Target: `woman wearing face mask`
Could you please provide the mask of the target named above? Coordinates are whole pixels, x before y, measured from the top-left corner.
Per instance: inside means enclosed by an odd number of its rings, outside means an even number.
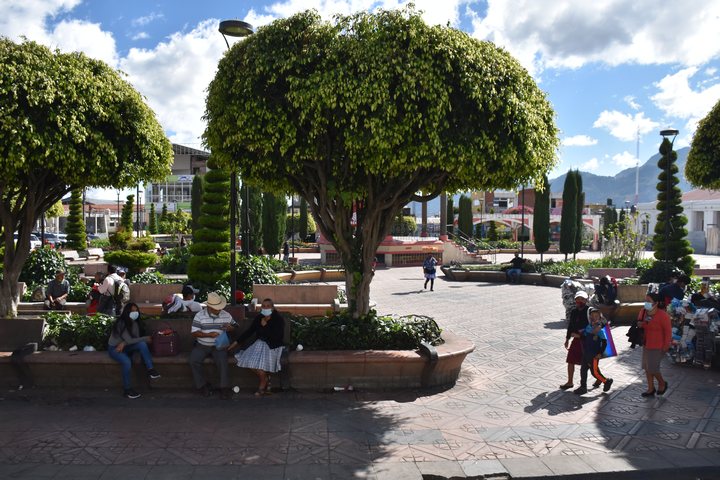
[[[573,387],[573,381],[575,365],[581,365],[583,360],[582,337],[582,333],[588,324],[588,314],[589,306],[587,305],[588,295],[584,290],[580,290],[574,295],[575,305],[570,312],[568,326],[566,332],[566,339],[564,343],[564,347],[568,352],[566,357],[567,369],[567,382],[558,388],[565,390],[569,389]]]
[[[152,358],[148,345],[151,341],[151,336],[140,336],[139,331],[138,319],[140,314],[138,306],[132,302],[127,304],[113,326],[108,343],[108,352],[110,357],[121,365],[124,396],[133,400],[141,396],[130,387],[130,373],[132,366],[132,357],[134,353],[139,352],[147,369],[148,376],[153,380],[161,377],[154,368]]]
[[[254,371],[260,380],[256,396],[268,395],[270,391],[270,374],[279,371],[281,367],[280,361],[283,348],[283,343],[285,324],[284,318],[274,309],[274,305],[271,299],[267,298],[262,301],[262,311],[256,316],[250,328],[241,334],[227,349],[232,350],[236,345],[254,335],[256,336],[256,341],[246,349],[236,354],[237,365],[242,368],[248,368]]]
[[[671,321],[667,313],[662,308],[660,304],[661,296],[656,293],[647,293],[644,306],[639,315],[637,325],[644,333],[644,340],[642,360],[642,366],[646,373],[648,386],[646,391],[641,394],[644,398],[655,395],[662,395],[667,391],[668,383],[662,376],[660,370],[660,362],[669,349],[671,341]],[[654,382],[656,379],[658,383],[656,390]]]

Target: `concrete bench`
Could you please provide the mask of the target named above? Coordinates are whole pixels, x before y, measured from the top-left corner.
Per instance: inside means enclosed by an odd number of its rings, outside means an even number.
[[[44,308],[44,302],[20,302],[17,307],[18,313],[23,315],[34,314],[41,315],[50,312]],[[66,309],[61,311],[82,314],[86,313],[86,302],[67,302],[65,305]]]
[[[76,262],[81,260],[81,258],[78,251],[74,250],[61,250],[62,255],[63,253],[64,259],[68,262]]]
[[[89,248],[87,251],[87,259],[93,259],[98,260],[104,257],[104,250],[101,248]]]
[[[337,298],[337,286],[324,284],[276,285],[253,284],[253,298],[257,300],[256,311],[260,311],[262,299],[269,298],[273,300],[276,309],[281,312],[300,314],[310,316],[321,316],[331,312],[336,312],[340,311],[341,306]]]
[[[95,261],[93,262],[86,263],[82,265],[83,270],[83,274],[87,277],[94,277],[95,273],[99,272],[103,274],[107,274],[108,262],[101,262]]]
[[[143,304],[161,304],[167,296],[182,293],[183,284],[140,284],[134,283],[130,285],[130,300],[135,303],[141,306],[142,309]]]
[[[590,278],[596,277],[601,278],[607,275],[616,278],[621,278],[636,277],[636,268],[588,268],[587,275]]]

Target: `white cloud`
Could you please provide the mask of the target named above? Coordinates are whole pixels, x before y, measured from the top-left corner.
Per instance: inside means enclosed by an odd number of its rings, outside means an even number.
[[[636,166],[637,162],[637,157],[634,155],[626,151],[619,154],[613,155],[612,159],[615,164],[622,169],[624,169]]]
[[[639,110],[641,107],[635,100],[634,96],[629,95],[624,97],[624,100],[629,107],[634,110]]]
[[[587,135],[574,135],[576,136],[567,137],[562,140],[562,146],[590,146],[598,144],[598,140]]]
[[[579,169],[585,171],[597,171],[599,168],[599,163],[598,159],[594,157],[579,166]]]
[[[139,32],[131,37],[132,40],[140,40],[147,39],[149,38],[149,34],[145,32]]]
[[[136,18],[131,21],[132,25],[137,26],[144,26],[156,20],[164,17],[165,16],[161,13],[154,12],[148,15]]]
[[[81,51],[90,57],[102,60],[114,67],[118,65],[118,58],[115,41],[111,33],[102,30],[99,24],[84,22],[76,20],[64,21],[57,24],[51,35],[53,46],[57,46],[62,51],[68,52],[73,51]]]
[[[205,92],[216,71],[218,62],[226,48],[222,38],[218,33],[218,20],[207,20],[200,23],[189,32],[172,34],[166,42],[159,43],[154,49],[142,49],[134,48],[129,51],[127,57],[121,60],[120,68],[128,74],[129,80],[146,98],[166,132],[171,132],[170,140],[200,148],[200,137],[205,127],[202,117],[205,105]]]
[[[637,133],[644,134],[655,130],[659,125],[658,123],[646,118],[643,112],[636,113],[635,115],[625,114],[616,110],[610,111],[602,111],[592,127],[607,129],[611,135],[620,140],[625,141],[634,141],[637,137]]]
[[[484,18],[475,13],[473,21],[474,36],[490,40],[507,49],[531,72],[538,72],[549,67],[578,68],[588,63],[599,62],[614,66],[626,63],[699,65],[720,54],[720,29],[717,22],[720,15],[720,1],[685,0],[681,13],[675,8],[665,8],[650,0],[618,0],[607,2],[578,2],[574,0],[556,0],[552,2],[532,0],[487,0],[487,14]]]

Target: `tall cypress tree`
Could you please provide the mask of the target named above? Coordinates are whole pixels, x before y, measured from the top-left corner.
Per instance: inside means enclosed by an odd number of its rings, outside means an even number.
[[[473,232],[472,203],[470,198],[464,194],[460,196],[459,203],[458,226],[459,232],[468,237],[473,237]]]
[[[218,169],[212,157],[206,162],[209,170],[205,175],[205,181],[202,199],[201,214],[199,219],[200,229],[193,234],[193,242],[190,247],[191,258],[188,263],[187,273],[190,280],[195,284],[210,286],[219,281],[228,281],[230,273],[230,253],[229,210],[230,184],[228,172]]]
[[[542,182],[542,193],[536,187],[535,197],[535,201],[533,219],[533,226],[534,242],[536,250],[541,255],[540,260],[542,262],[544,253],[548,251],[550,243],[550,187],[547,175],[544,175]]]
[[[574,260],[576,255],[582,248],[582,239],[584,231],[584,223],[582,218],[585,200],[585,195],[583,191],[583,186],[582,177],[579,171],[575,171],[576,180],[577,202],[576,206],[577,208],[577,225],[573,255]]]
[[[299,221],[298,230],[300,237],[300,241],[305,241],[308,236],[308,209],[306,200],[303,198],[301,198],[299,208]]]
[[[81,191],[76,189],[71,191],[71,197],[69,207],[69,214],[66,227],[67,239],[67,243],[69,248],[77,250],[83,250],[87,249],[87,240],[85,223],[82,214],[82,195]]]
[[[148,225],[148,229],[150,234],[156,234],[158,233],[157,228],[157,221],[154,203],[150,203],[150,208]]]
[[[489,224],[488,233],[487,237],[489,241],[494,242],[498,241],[498,235],[496,222],[490,220]]]
[[[280,253],[280,250],[285,237],[285,232],[287,213],[287,203],[284,195],[280,196],[270,193],[264,193],[262,204],[262,223],[263,247],[268,255],[276,255]]]
[[[453,198],[450,194],[447,199],[447,209],[446,207],[447,215],[447,233],[452,235],[454,228],[454,223],[455,217],[454,213]]]
[[[654,255],[656,259],[668,262],[684,271],[688,275],[692,274],[694,263],[692,256],[693,250],[686,238],[688,233],[685,227],[687,220],[683,214],[682,199],[682,193],[678,186],[679,181],[677,177],[678,169],[676,164],[677,154],[672,148],[672,143],[665,137],[659,149],[661,156],[657,164],[660,169],[657,186],[658,193],[657,198],[657,209],[659,213],[655,229],[655,234],[653,238],[655,251]],[[670,200],[668,209],[667,194],[668,177],[665,175],[668,168],[670,173]],[[669,220],[669,241],[666,241],[666,225]]]
[[[560,252],[565,254],[565,261],[569,253],[574,253],[576,235],[577,231],[577,184],[575,172],[571,170],[567,173],[563,189],[563,203],[561,213],[561,222],[560,243],[559,248]]]
[[[253,254],[263,247],[262,240],[262,193],[256,188],[243,185],[241,189],[241,195],[240,224],[243,235],[243,251],[247,254]],[[246,232],[247,214],[248,202],[249,204],[249,218],[250,222],[249,235],[249,239],[244,239],[244,232]]]
[[[201,214],[203,187],[203,177],[199,175],[195,175],[193,179],[191,190],[191,223],[192,231],[195,232],[201,228],[199,221]]]

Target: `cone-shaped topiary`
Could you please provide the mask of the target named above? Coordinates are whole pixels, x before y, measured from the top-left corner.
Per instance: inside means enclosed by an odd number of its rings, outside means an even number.
[[[69,248],[77,250],[87,250],[87,244],[86,229],[82,213],[82,194],[80,190],[73,190],[71,193],[71,198],[69,206],[69,213],[66,227],[67,239],[67,243]]]

